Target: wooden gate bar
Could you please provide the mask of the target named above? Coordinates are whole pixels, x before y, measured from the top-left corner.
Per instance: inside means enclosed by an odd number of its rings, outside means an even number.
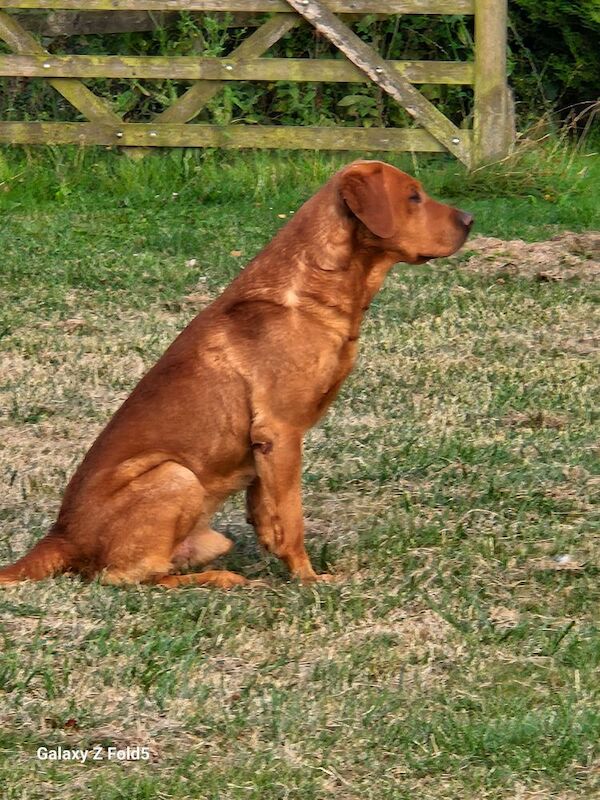
[[[55,37],[94,34],[106,34],[156,30],[174,26],[181,17],[181,12],[103,11],[49,11],[45,9],[38,9],[39,13],[15,14],[16,19],[29,31],[39,36]],[[262,21],[256,12],[238,12],[234,13],[212,12],[210,17],[220,23],[227,23],[227,28],[258,28]],[[385,19],[390,15],[383,13],[369,15],[374,19]],[[351,14],[344,18],[355,20],[362,19],[363,14]],[[200,20],[203,12],[191,12],[193,19]]]
[[[396,74],[387,63],[373,48],[366,44],[334,14],[324,6],[322,0],[287,0],[288,4],[298,12],[366,74],[374,82],[397,101],[418,123],[434,134],[449,151],[469,167],[470,161],[470,154],[460,130],[403,77]]]
[[[361,151],[359,150],[396,151],[400,150],[441,152],[445,149],[434,136],[421,129],[402,129],[339,127],[316,127],[237,125],[223,127],[203,124],[173,124],[123,123],[119,127],[90,123],[2,122],[0,126],[0,143],[27,144],[44,144],[117,145],[163,147],[167,146],[192,147],[312,149]]]
[[[245,80],[268,81],[366,82],[365,73],[351,62],[331,59],[257,58],[242,58],[242,52],[247,52],[252,39],[251,35],[227,58],[185,57],[112,56],[0,55],[0,76],[100,78],[118,78],[207,80],[220,82]],[[412,83],[469,84],[473,82],[473,65],[466,62],[387,61],[388,65],[397,75]],[[283,25],[282,14],[273,18],[273,24]],[[289,28],[298,21],[294,14],[291,18]]]
[[[103,34],[142,31],[149,31],[165,27],[179,17],[177,13],[169,15],[163,12],[127,12],[75,11],[71,10],[34,14],[16,14],[15,18],[32,33],[41,36],[50,37],[95,34]],[[0,0],[0,7],[4,5]]]
[[[0,8],[26,8],[67,10],[72,9],[79,10],[85,2],[85,10],[124,11],[208,11],[233,12],[237,11],[256,12],[289,12],[286,0],[0,0]],[[441,14],[445,15],[474,13],[474,0],[385,0],[385,10],[387,14]],[[376,14],[382,12],[382,0],[327,0],[329,9],[336,13],[349,13]]]
[[[51,11],[46,13],[42,9],[40,14],[15,14],[17,20],[31,32],[37,35],[50,37],[79,35],[123,33],[141,31],[152,31],[174,25],[180,18],[180,12],[114,11]],[[222,22],[227,18],[229,27],[257,27],[256,14],[239,12],[233,15],[214,13],[212,16]],[[202,15],[195,11],[194,16],[199,19]],[[4,4],[0,1],[0,7]]]

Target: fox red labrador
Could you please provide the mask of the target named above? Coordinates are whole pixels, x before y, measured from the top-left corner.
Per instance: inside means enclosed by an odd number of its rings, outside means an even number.
[[[337,172],[294,216],[213,303],[196,316],[141,381],[100,434],[69,483],[57,519],[50,532],[16,563],[0,570],[0,584],[41,578],[63,572],[74,572],[112,584],[144,582],[166,586],[207,584],[224,588],[249,582],[240,575],[222,569],[175,575],[184,568],[205,565],[229,551],[233,542],[210,527],[211,517],[228,496],[245,488],[248,517],[264,547],[284,561],[292,575],[305,582],[328,578],[315,573],[305,549],[301,491],[302,436],[325,413],[355,363],[361,320],[390,268],[398,262],[418,264],[454,253],[465,241],[474,220],[471,215],[429,198],[418,181],[382,161],[357,161]]]

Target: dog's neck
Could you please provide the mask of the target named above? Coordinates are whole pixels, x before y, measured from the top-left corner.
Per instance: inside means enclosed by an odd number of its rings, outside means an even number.
[[[382,250],[364,226],[347,208],[333,187],[324,187],[330,190],[333,196],[326,203],[317,195],[302,207],[298,213],[298,217],[283,230],[291,243],[302,242],[301,246],[296,248],[291,262],[287,280],[299,297],[305,297],[348,318],[351,336],[356,336],[365,312],[380,288],[388,272],[397,261],[397,254]]]
[[[337,329],[345,336],[356,337],[364,314],[398,257],[375,246],[364,226],[348,211],[335,186],[328,184],[300,208],[296,214],[252,261],[235,281],[237,303],[242,296],[248,301],[265,301],[307,312],[320,317],[324,324]],[[248,283],[248,292],[244,291],[244,283]]]

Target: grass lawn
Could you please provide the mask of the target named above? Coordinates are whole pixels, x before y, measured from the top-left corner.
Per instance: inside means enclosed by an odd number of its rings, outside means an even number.
[[[237,547],[222,565],[268,582],[269,588],[248,590],[114,588],[63,577],[0,591],[0,794],[4,800],[88,799],[341,800],[576,800],[600,796],[600,538],[594,507],[599,491],[598,379],[598,282],[584,268],[600,256],[576,237],[553,278],[523,272],[507,256],[470,254],[424,266],[395,268],[364,324],[359,363],[329,415],[307,438],[303,480],[308,544],[314,565],[338,574],[337,583],[303,588],[290,581],[279,563],[259,552],[237,497],[219,513],[216,526],[236,539]],[[224,286],[349,155],[158,153],[139,162],[101,151],[16,151],[0,150],[0,564],[14,559],[43,534],[56,514],[66,480],[112,412],[181,328]],[[476,214],[475,236],[541,241],[569,231],[600,230],[599,157],[556,148],[468,177],[456,163],[437,158],[385,157],[420,177],[430,192]],[[88,748],[87,763],[38,759],[37,748]],[[111,750],[147,747],[148,760],[110,758]],[[568,273],[575,257],[580,273]]]

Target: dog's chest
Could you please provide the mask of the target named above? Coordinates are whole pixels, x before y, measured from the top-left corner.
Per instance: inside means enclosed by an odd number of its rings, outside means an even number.
[[[357,341],[345,342],[337,353],[330,352],[321,356],[318,368],[319,381],[317,381],[318,387],[314,397],[315,403],[314,411],[317,420],[336,396],[341,386],[352,370],[356,360],[357,348]]]
[[[336,373],[336,383],[345,379],[353,369],[357,355],[357,347],[358,343],[357,338],[352,338],[344,343],[340,352]]]

